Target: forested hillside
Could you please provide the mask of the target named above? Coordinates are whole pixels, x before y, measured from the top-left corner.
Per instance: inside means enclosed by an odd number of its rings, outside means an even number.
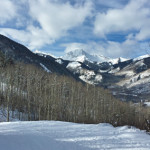
[[[127,125],[132,125],[148,131],[150,126],[149,119],[150,121],[150,113],[148,108],[143,108],[140,104],[136,105],[132,103],[126,103],[121,101],[114,98],[109,91],[97,86],[86,84],[81,83],[70,77],[44,71],[43,69],[33,65],[34,64],[15,63],[11,60],[7,60],[5,56],[1,52],[0,57],[1,64],[0,71],[0,93],[1,95],[0,104],[2,108],[7,110],[7,121],[9,121],[9,118],[14,116],[12,112],[10,117],[9,111],[17,112],[18,118],[21,120],[57,120],[74,122],[87,123],[96,123],[105,122],[113,124],[114,126]]]

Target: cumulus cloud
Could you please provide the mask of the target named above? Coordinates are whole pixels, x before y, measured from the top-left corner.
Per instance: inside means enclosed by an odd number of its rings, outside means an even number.
[[[29,48],[33,49],[40,48],[46,45],[47,44],[51,44],[62,37],[67,35],[68,31],[74,28],[75,27],[82,25],[85,20],[87,17],[91,16],[91,12],[93,8],[92,3],[88,1],[83,3],[77,3],[77,2],[73,5],[68,2],[66,2],[55,0],[36,0],[28,1],[22,0],[18,2],[14,0],[14,4],[9,1],[11,0],[5,0],[0,6],[4,7],[8,8],[0,10],[3,14],[2,16],[0,12],[0,18],[3,22],[7,21],[13,17],[15,17],[16,12],[13,8],[15,3],[16,3],[17,9],[18,7],[18,12],[17,12],[19,16],[18,19],[16,16],[16,27],[14,28],[0,28],[1,33],[10,37],[22,43],[26,44]],[[21,27],[24,26],[24,29],[21,30],[17,27]],[[22,12],[21,9],[25,11],[26,11],[26,13]],[[7,10],[12,10],[7,13]],[[1,18],[4,15],[5,19]],[[6,14],[5,16],[4,13],[6,13]],[[25,6],[25,8],[22,7]]]
[[[17,16],[17,8],[11,0],[2,0],[4,1],[0,1],[0,24],[2,24],[6,23],[6,22],[11,20]]]
[[[80,25],[85,21],[86,17],[90,16],[91,14],[92,6],[90,2],[85,2],[84,5],[81,5],[77,4],[73,6],[69,2],[63,3],[45,0],[33,0],[29,2],[30,10],[30,14],[33,19],[39,23],[41,28],[52,38],[56,39],[61,37],[65,35],[66,34],[68,30],[72,29],[72,28]]]
[[[99,43],[90,41],[91,42],[83,43],[72,43],[62,44],[63,47],[65,47],[65,53],[67,53],[71,51],[73,51],[77,49],[82,49],[87,52],[91,54],[98,53],[96,54],[101,54],[99,53],[104,54],[105,52],[105,50],[103,46]]]
[[[149,0],[113,0],[109,1],[105,0],[91,0],[93,1],[85,0],[24,0],[1,0],[0,7],[0,33],[12,38],[25,45],[32,50],[38,49],[42,49],[44,47],[51,47],[57,51],[61,50],[60,49],[60,45],[62,45],[66,52],[73,50],[78,48],[87,50],[89,53],[102,54],[109,57],[117,57],[121,56],[126,57],[132,57],[132,54],[141,53],[142,50],[139,43],[144,43],[144,40],[150,39],[150,29],[149,31],[150,23],[150,5]],[[107,40],[109,36],[120,33],[124,32],[123,33],[122,38],[127,40],[120,42],[115,39],[111,36],[112,41]],[[72,44],[61,44],[64,43],[70,42]],[[126,38],[124,36],[125,34]]]
[[[32,50],[35,49],[41,48],[41,46],[55,42],[52,40],[54,39],[49,38],[49,35],[39,28],[37,27],[32,26],[28,26],[26,30],[22,30],[7,28],[0,28],[0,33],[9,37],[13,38],[13,39],[18,41],[18,42],[22,43],[28,47],[28,48]]]
[[[138,40],[143,40],[147,38],[150,38],[149,29],[146,27],[150,26],[150,5],[149,0],[131,0],[124,8],[120,9],[110,9],[105,13],[98,13],[94,24],[94,33],[102,37],[106,37],[106,35],[111,33],[118,32],[133,32],[133,30],[137,32],[136,36],[134,37]]]

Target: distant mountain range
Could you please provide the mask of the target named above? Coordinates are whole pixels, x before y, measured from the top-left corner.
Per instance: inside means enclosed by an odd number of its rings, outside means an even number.
[[[68,53],[64,56],[60,58],[55,58],[51,56],[41,52],[36,51],[36,53],[31,52],[29,49],[22,45],[13,41],[6,37],[0,34],[0,52],[4,54],[7,58],[11,59],[16,63],[20,62],[32,64],[36,65],[46,71],[50,73],[56,73],[64,75],[71,76],[76,79],[85,82],[106,88],[110,89],[113,94],[118,98],[124,101],[132,101],[136,102],[141,101],[146,101],[150,100],[150,59],[149,55],[145,55],[134,59],[128,59],[120,58],[112,59],[99,55],[92,55],[86,52],[82,49],[77,49]]]
[[[88,54],[88,53],[82,50],[76,50],[66,54],[63,58],[72,61],[65,67],[75,74],[79,76],[80,79],[88,83],[102,86],[105,88],[109,88],[115,96],[125,101],[131,100],[136,102],[137,101],[141,101],[150,100],[150,89],[149,91],[150,85],[150,56],[148,55],[141,56],[137,58],[131,59],[120,58],[112,59],[97,55],[98,56]]]

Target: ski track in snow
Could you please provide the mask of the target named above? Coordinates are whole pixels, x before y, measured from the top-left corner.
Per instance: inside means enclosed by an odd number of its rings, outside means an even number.
[[[129,128],[127,126],[114,128],[114,127],[108,124],[99,124],[95,125],[91,124],[90,125],[71,123],[55,121],[34,121],[32,122],[20,122],[0,123],[0,150],[150,150],[150,135],[146,134],[145,131],[141,131],[133,127]]]

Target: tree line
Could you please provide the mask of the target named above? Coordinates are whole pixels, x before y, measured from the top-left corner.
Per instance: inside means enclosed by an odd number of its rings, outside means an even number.
[[[41,68],[41,69],[36,66],[29,64],[18,63],[16,64],[10,64],[0,67],[0,105],[7,110],[7,121],[11,120],[10,119],[10,111],[17,111],[18,118],[21,120],[54,120],[74,122],[83,123],[110,123],[115,126],[120,126],[124,125],[135,126],[141,129],[145,130],[150,131],[150,112],[149,108],[143,107],[141,103],[136,105],[131,102],[126,103],[116,99],[112,95],[109,91],[100,87],[92,85],[82,83],[76,80],[71,77],[60,75],[53,73],[48,73]]]

